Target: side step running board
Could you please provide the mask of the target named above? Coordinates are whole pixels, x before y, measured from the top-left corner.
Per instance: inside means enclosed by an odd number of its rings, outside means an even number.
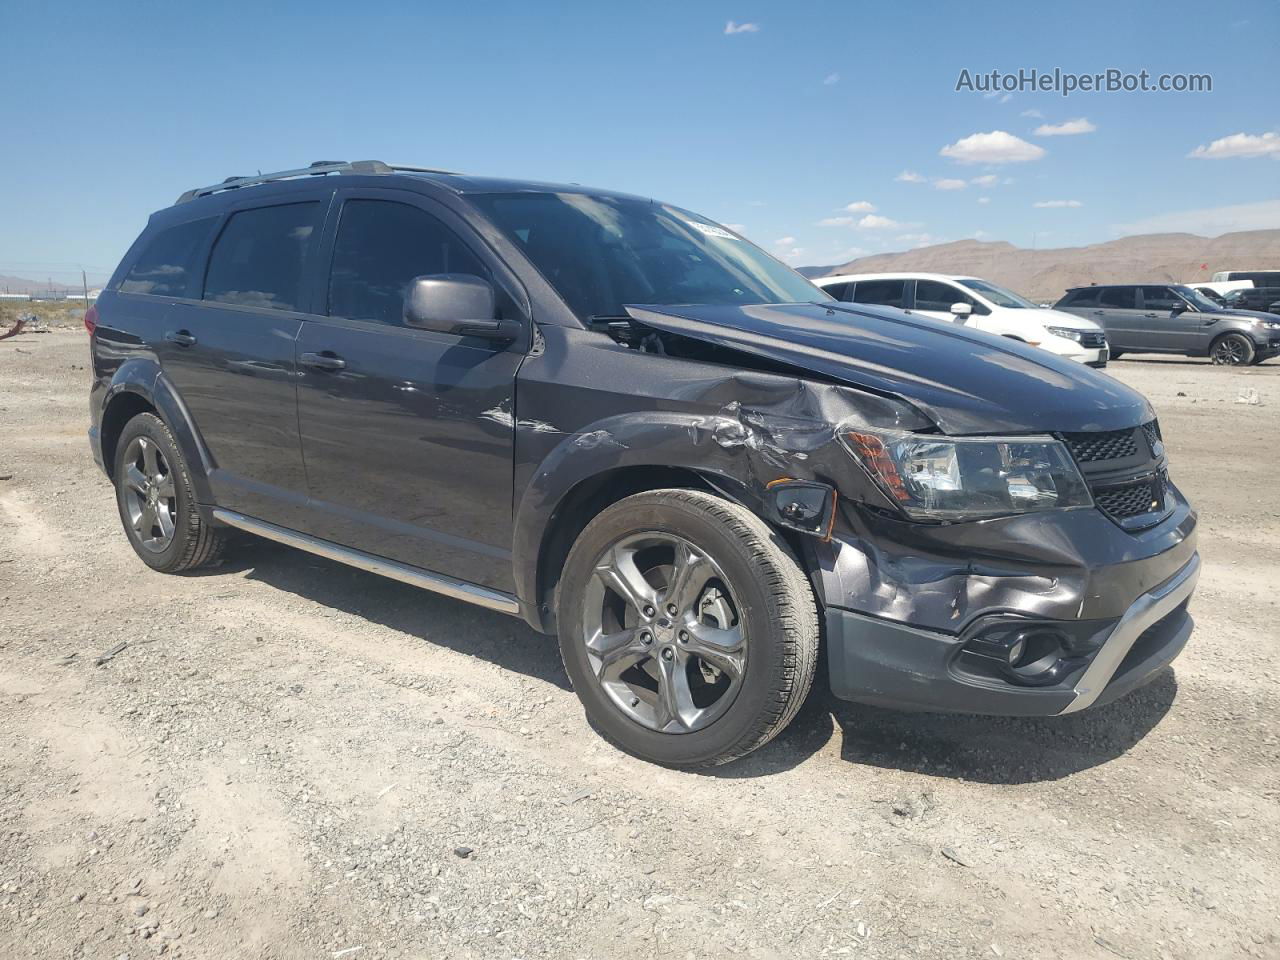
[[[271,540],[357,568],[489,609],[512,615],[520,615],[520,606],[515,597],[498,591],[362,552],[220,508],[214,508],[213,517],[217,521]]]

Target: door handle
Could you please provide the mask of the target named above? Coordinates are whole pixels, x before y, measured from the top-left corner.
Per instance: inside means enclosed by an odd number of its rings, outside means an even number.
[[[1092,310],[1092,315],[1098,316],[1102,316],[1104,314],[1104,310],[1094,310],[1093,312]]]
[[[325,371],[338,371],[346,368],[346,360],[329,351],[318,353],[302,353],[299,359],[302,365]]]
[[[185,347],[191,346],[197,343],[197,338],[186,330],[181,330],[177,331],[169,331],[164,334],[164,339],[169,342]]]
[[[1159,315],[1155,313],[1147,313],[1143,315],[1147,318],[1155,318]]]

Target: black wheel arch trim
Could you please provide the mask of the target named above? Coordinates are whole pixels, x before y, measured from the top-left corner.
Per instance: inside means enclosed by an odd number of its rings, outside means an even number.
[[[168,426],[180,446],[187,463],[199,505],[213,503],[209,476],[215,464],[180,394],[155,361],[142,357],[125,362],[118,368],[103,396],[97,420],[99,424],[105,423],[109,412],[122,395],[136,396],[145,401]],[[102,460],[109,476],[114,466],[114,449],[108,450],[106,445],[113,439],[101,431],[98,438]]]

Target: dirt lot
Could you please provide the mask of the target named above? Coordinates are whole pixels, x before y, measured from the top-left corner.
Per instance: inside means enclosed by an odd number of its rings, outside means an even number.
[[[512,958],[907,957],[1195,958],[1280,955],[1280,709],[1277,583],[1280,578],[1280,360],[1239,372],[1196,361],[1119,361],[1109,371],[1150,395],[1161,416],[1176,479],[1201,510],[1204,573],[1193,609],[1199,628],[1176,668],[1120,703],[1066,719],[1024,720],[907,715],[837,703],[819,690],[788,733],[746,761],[709,775],[662,770],[617,753],[588,729],[550,641],[512,620],[267,543],[245,542],[226,565],[202,576],[167,577],[147,571],[125,543],[109,486],[93,465],[85,442],[87,361],[84,331],[58,330],[0,342],[0,957],[16,957]],[[1236,404],[1241,388],[1256,388],[1261,405]]]

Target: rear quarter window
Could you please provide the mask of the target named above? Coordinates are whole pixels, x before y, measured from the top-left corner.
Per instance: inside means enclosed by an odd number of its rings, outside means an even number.
[[[206,218],[176,225],[159,231],[147,242],[119,287],[121,293],[176,297],[187,297],[190,281],[200,272],[195,260],[202,252],[217,218]]]

